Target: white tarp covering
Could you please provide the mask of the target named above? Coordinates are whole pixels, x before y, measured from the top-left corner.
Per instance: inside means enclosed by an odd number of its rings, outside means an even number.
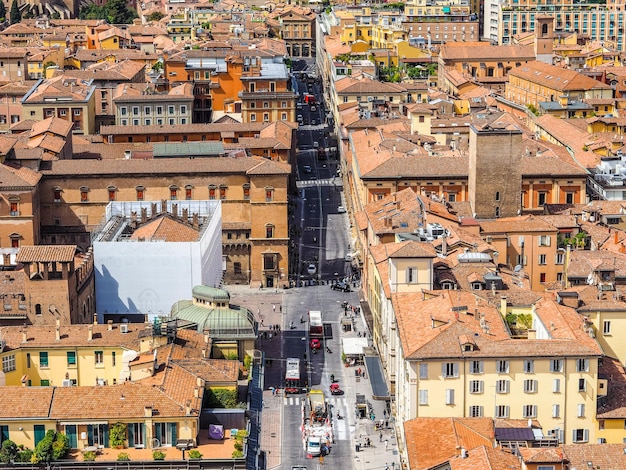
[[[342,338],[342,350],[346,356],[363,355],[363,349],[369,346],[367,338],[360,338]]]

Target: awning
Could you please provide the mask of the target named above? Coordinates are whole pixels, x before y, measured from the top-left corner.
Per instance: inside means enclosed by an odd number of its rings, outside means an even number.
[[[352,355],[363,355],[364,351],[363,350],[369,346],[367,338],[360,338],[342,338],[342,349],[343,353],[347,356]]]
[[[105,425],[110,423],[107,421],[89,421],[79,422],[71,421],[65,422],[67,421],[61,421],[59,424],[63,426],[72,425]]]

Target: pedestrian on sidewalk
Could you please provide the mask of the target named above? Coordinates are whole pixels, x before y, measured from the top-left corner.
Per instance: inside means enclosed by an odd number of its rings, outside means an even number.
[[[282,304],[280,304],[279,307],[279,312],[282,313]]]
[[[273,302],[272,305],[273,312],[277,311],[276,310],[276,306]]]
[[[385,466],[385,470],[389,470],[389,466],[386,462]]]
[[[381,431],[379,435],[379,441],[382,442],[383,440],[383,432]]]
[[[395,470],[395,462],[392,462],[392,470]]]
[[[386,438],[384,442],[385,450],[386,451],[388,450],[388,446],[389,442]]]
[[[389,421],[387,420],[385,420],[385,428],[388,428],[389,426],[388,427]]]

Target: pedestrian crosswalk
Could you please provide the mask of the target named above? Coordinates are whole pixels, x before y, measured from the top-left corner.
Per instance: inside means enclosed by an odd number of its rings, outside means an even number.
[[[341,186],[342,180],[339,178],[329,178],[325,179],[309,180],[298,181],[296,184],[297,188],[313,187],[318,186],[334,186],[338,187]]]
[[[300,406],[305,396],[303,395],[290,395],[283,397],[283,406]],[[335,408],[342,408],[346,406],[347,402],[346,398],[338,396],[331,396],[326,399],[327,404],[331,405]]]

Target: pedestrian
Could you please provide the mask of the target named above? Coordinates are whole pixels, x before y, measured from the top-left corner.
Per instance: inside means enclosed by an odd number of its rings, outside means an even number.
[[[387,412],[385,409],[383,413],[385,419],[386,417],[387,419]]]
[[[386,438],[384,442],[385,450],[386,452],[388,448],[388,443],[389,443],[387,439]]]
[[[257,314],[260,315],[260,308],[261,307],[257,308]]]
[[[271,340],[273,335],[272,334],[270,331],[269,336],[269,340]]]
[[[273,325],[271,322],[269,325],[269,329],[272,330],[273,330]]]
[[[385,466],[385,470],[389,470],[389,466],[386,462]]]
[[[379,441],[382,442],[383,440],[383,432],[381,431],[379,435]]]
[[[390,427],[388,425],[388,420],[385,420],[385,428],[386,428]]]
[[[275,312],[276,308],[276,306],[273,302],[272,305],[273,312]]]
[[[282,304],[280,304],[279,307],[279,312],[282,313]]]
[[[392,470],[395,470],[395,462],[392,462]]]
[[[264,321],[262,318],[260,323],[262,327],[263,325],[264,327]]]

